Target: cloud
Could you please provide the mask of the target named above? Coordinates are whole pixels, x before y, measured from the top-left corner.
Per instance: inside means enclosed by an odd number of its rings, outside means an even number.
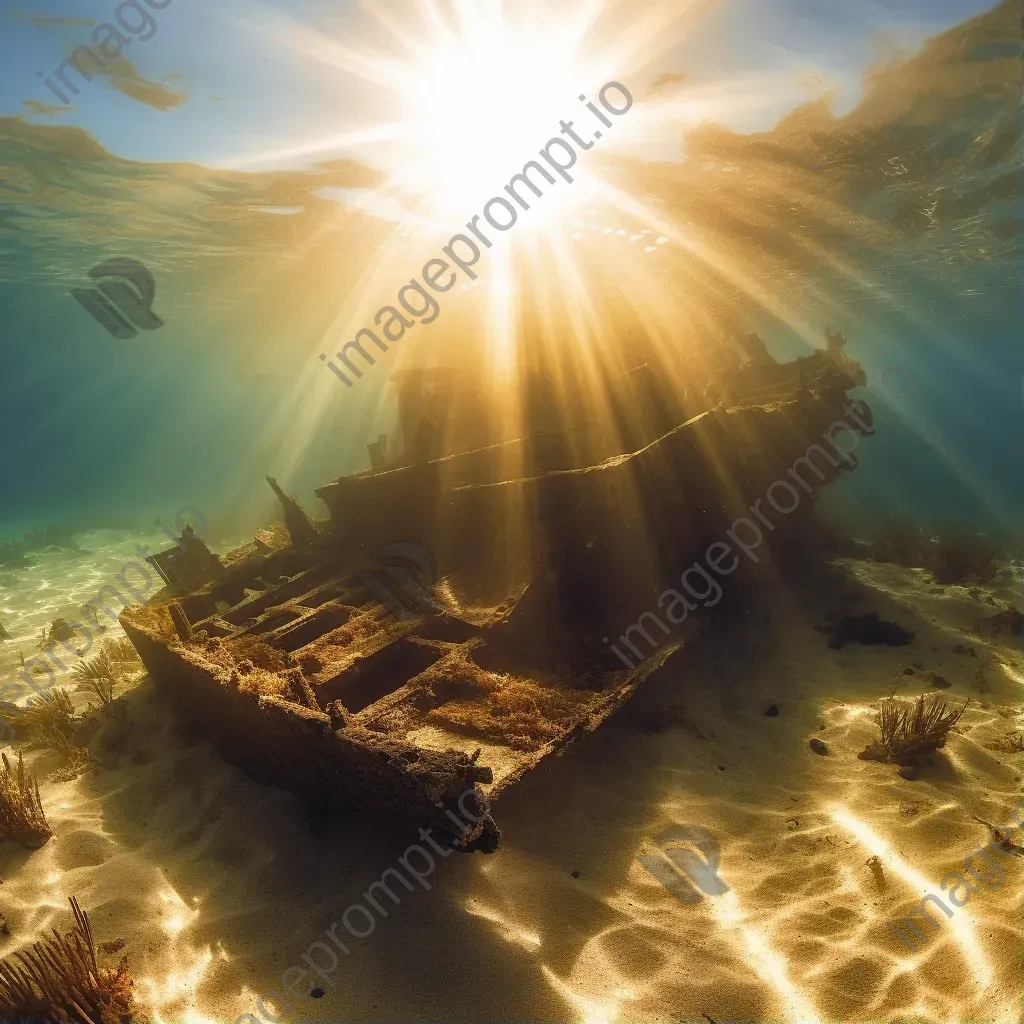
[[[175,109],[188,99],[188,93],[174,91],[159,82],[140,75],[132,63],[122,56],[107,60],[105,69],[98,73],[108,78],[115,89],[135,100],[160,110]]]
[[[28,110],[32,115],[39,116],[52,117],[67,112],[72,107],[50,105],[34,99],[23,99],[21,102]]]

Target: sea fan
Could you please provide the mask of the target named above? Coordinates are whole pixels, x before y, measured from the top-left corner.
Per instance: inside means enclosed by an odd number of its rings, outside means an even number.
[[[26,740],[29,746],[53,751],[60,758],[61,766],[52,773],[53,777],[65,779],[76,777],[93,763],[88,750],[72,744],[71,737],[80,723],[74,716],[74,710],[69,693],[61,688],[54,688],[30,700],[24,709],[19,709],[17,714],[8,713],[4,715],[14,726],[16,738]]]
[[[127,637],[112,638],[105,641],[103,650],[115,665],[137,665],[141,666],[142,662],[131,640]]]
[[[17,773],[12,770],[6,754],[2,754],[3,771],[0,775],[0,839],[12,839],[31,849],[40,848],[53,834],[46,820],[39,793],[38,783],[24,772],[23,756],[19,753]]]
[[[125,638],[106,640],[97,655],[90,659],[84,660],[73,667],[72,674],[79,684],[79,689],[92,693],[98,698],[102,707],[109,707],[113,701],[113,692],[116,685],[123,683],[136,668],[141,667],[141,660],[130,640]]]
[[[64,1024],[70,1020],[85,1024],[123,1024],[132,1020],[131,979],[127,973],[127,958],[122,958],[117,968],[99,968],[89,920],[75,898],[70,899],[75,919],[74,929],[63,936],[54,929],[52,936],[34,944],[30,950],[16,953],[0,961],[0,1021],[30,1021],[34,1024]]]
[[[24,733],[28,738],[45,746],[42,738],[55,732],[69,738],[75,727],[74,716],[74,708],[68,691],[62,688],[54,688],[30,699],[16,719],[16,724],[19,734]]]
[[[876,719],[880,730],[880,740],[874,741],[858,756],[865,760],[876,760],[903,765],[912,765],[924,761],[936,750],[944,746],[949,732],[958,721],[968,706],[969,700],[959,707],[952,706],[938,694],[921,695],[912,703],[891,696],[880,701]]]
[[[102,707],[108,707],[113,701],[113,688],[119,680],[120,670],[108,652],[105,650],[94,657],[76,664],[72,669],[72,675],[78,682],[78,689],[92,693],[98,698]]]

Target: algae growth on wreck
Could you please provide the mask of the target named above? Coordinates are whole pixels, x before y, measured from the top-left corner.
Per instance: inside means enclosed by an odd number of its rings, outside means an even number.
[[[888,0],[864,6],[721,0],[716,4],[389,5],[275,3],[247,10],[145,0],[86,11],[59,1],[0,14],[0,323],[5,469],[0,505],[0,1018],[49,1022],[505,1021],[1019,1021],[1024,852],[1021,468],[1021,0]]]

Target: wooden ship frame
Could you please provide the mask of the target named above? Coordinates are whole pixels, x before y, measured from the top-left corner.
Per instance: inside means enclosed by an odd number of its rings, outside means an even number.
[[[389,460],[385,435],[369,445],[371,468],[318,488],[330,519],[317,523],[269,477],[283,505],[286,530],[260,532],[253,543],[220,558],[187,530],[177,548],[152,558],[168,585],[145,605],[125,608],[120,620],[156,683],[222,752],[256,779],[289,788],[324,808],[358,808],[395,823],[427,828],[463,850],[493,851],[499,835],[494,816],[502,794],[539,763],[599,726],[648,679],[675,663],[681,642],[669,637],[632,669],[612,654],[607,640],[653,607],[653,597],[676,567],[689,565],[841,418],[850,390],[864,383],[864,373],[844,352],[842,336],[830,335],[828,349],[779,365],[749,336],[747,366],[730,368],[706,399],[710,406],[691,416],[678,396],[642,365],[616,382],[629,449],[611,452],[586,444],[587,431],[567,425],[540,428],[484,446],[459,445],[445,425],[460,408],[472,422],[479,397],[443,366],[396,375],[403,457]],[[856,462],[821,465],[819,487]],[[638,550],[656,551],[657,565],[643,566]],[[803,509],[779,529],[797,529]]]

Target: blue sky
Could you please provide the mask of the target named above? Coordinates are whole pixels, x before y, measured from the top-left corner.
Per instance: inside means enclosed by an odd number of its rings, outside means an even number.
[[[82,126],[111,151],[131,159],[245,166],[246,156],[310,139],[360,129],[388,117],[392,99],[386,91],[298,51],[284,41],[284,29],[292,18],[342,42],[368,44],[385,53],[399,48],[349,0],[216,0],[170,0],[164,9],[151,12],[157,27],[152,39],[133,39],[122,54],[132,65],[121,67],[120,84],[156,99],[142,103],[100,76],[84,86],[69,110],[63,107],[35,73],[51,73],[77,44],[89,43],[94,27],[80,22],[114,22],[115,0],[7,0],[0,16],[0,115],[23,115],[34,122]],[[992,6],[987,0],[720,0],[696,20],[690,33],[643,71],[649,80],[661,73],[685,74],[689,80],[712,81],[773,72],[792,84],[782,94],[749,110],[735,110],[723,120],[743,132],[767,127],[787,109],[825,87],[837,90],[836,108],[843,111],[856,101],[864,69],[897,50],[913,50],[923,38]],[[369,147],[355,154],[368,162],[387,165],[386,150]],[[25,99],[61,110],[27,109]],[[394,5],[400,20],[413,3]],[[553,99],[553,120],[565,108]]]

